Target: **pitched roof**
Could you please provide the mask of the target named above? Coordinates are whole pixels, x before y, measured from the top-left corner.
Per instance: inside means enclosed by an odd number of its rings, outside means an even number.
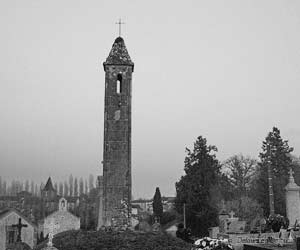
[[[44,191],[56,191],[53,186],[52,182],[51,177],[49,177],[45,186],[43,190]]]
[[[125,43],[122,37],[117,37],[114,42],[112,46],[112,48],[105,62],[103,64],[105,68],[105,65],[128,65],[133,67],[134,65],[134,63],[132,62],[126,47],[125,44]]]
[[[9,209],[7,209],[0,212],[0,220],[6,216],[10,213],[14,212],[14,213],[18,214],[19,218],[20,217],[33,227],[36,228],[36,225],[29,219],[17,210],[13,208]]]

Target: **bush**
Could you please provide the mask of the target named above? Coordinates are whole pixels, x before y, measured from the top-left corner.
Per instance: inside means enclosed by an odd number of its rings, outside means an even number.
[[[55,247],[61,250],[186,250],[191,249],[191,245],[186,243],[179,239],[164,234],[146,233],[129,231],[121,232],[92,231],[91,231],[69,231],[56,235],[53,241]],[[35,250],[40,250],[47,245],[45,243],[38,246]]]
[[[276,215],[270,215],[267,221],[267,227],[268,229],[272,229],[275,232],[279,232],[281,228],[281,227],[286,228],[288,227],[289,223],[288,219],[278,214]]]

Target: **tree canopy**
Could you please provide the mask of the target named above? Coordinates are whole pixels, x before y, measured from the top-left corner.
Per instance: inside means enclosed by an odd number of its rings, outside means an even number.
[[[256,198],[261,205],[264,210],[265,215],[267,215],[269,211],[268,176],[268,163],[271,168],[274,196],[274,200],[275,212],[276,213],[286,216],[285,199],[285,193],[284,188],[288,181],[288,172],[292,164],[292,158],[290,153],[293,151],[293,148],[289,147],[288,142],[289,141],[281,139],[280,130],[274,126],[272,130],[273,131],[269,132],[262,145],[262,151],[259,155],[260,161],[258,164],[257,174],[255,182],[253,188],[253,198]]]
[[[194,144],[193,150],[186,148],[187,155],[184,162],[184,169],[185,173],[176,184],[176,191],[177,193],[175,203],[176,209],[179,213],[183,214],[183,204],[186,204],[186,218],[187,226],[191,228],[194,234],[201,235],[206,235],[209,227],[217,225],[217,204],[215,204],[213,195],[217,195],[216,192],[221,175],[219,162],[216,158],[215,152],[217,152],[217,148],[215,146],[207,145],[207,141],[204,137],[199,136]]]
[[[235,194],[235,198],[239,199],[243,196],[246,196],[250,188],[251,183],[256,169],[257,163],[258,162],[254,159],[249,157],[245,157],[241,154],[237,155],[235,155],[226,160],[223,165],[223,169],[227,174],[229,180],[232,186],[233,190]]]
[[[161,195],[159,187],[157,187],[155,193],[153,200],[153,213],[155,217],[161,218],[163,213],[163,207],[162,202]]]

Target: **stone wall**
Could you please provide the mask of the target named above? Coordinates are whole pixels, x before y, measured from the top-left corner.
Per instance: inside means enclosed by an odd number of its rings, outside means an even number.
[[[79,230],[80,228],[80,218],[77,217],[71,214],[70,212],[66,211],[57,211],[50,215],[44,219],[44,222],[39,225],[39,234],[40,234],[42,230],[45,237],[46,237],[49,232],[49,225],[52,223],[56,225],[60,225],[58,226],[60,227],[54,228],[53,233],[55,234],[66,231],[71,230]]]
[[[106,226],[110,226],[113,224],[124,224],[124,207],[122,203],[127,201],[128,215],[130,211],[131,189],[131,88],[132,66],[105,65],[106,74],[105,83],[105,110],[104,133],[103,173],[103,224]],[[121,85],[120,93],[117,92],[117,82],[119,78]]]

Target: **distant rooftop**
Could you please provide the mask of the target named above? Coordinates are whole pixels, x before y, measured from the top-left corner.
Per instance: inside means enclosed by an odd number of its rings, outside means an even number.
[[[51,177],[49,177],[45,186],[43,190],[44,191],[56,191],[53,186],[52,182]]]

